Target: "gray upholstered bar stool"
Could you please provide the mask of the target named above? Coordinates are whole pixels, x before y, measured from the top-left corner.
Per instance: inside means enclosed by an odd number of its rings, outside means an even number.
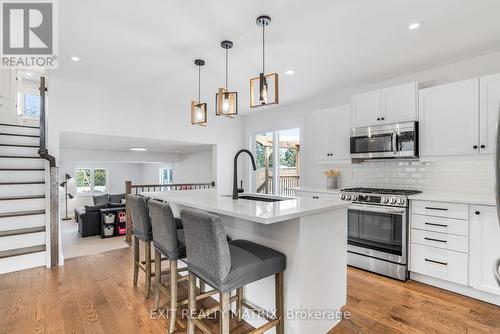
[[[201,321],[210,314],[220,310],[221,319],[220,324],[220,334],[229,334],[230,303],[236,301],[238,321],[241,321],[243,307],[255,312],[263,311],[246,303],[243,298],[243,286],[272,275],[275,275],[275,288],[276,316],[267,323],[252,331],[253,334],[262,333],[274,327],[277,334],[284,334],[283,273],[286,267],[286,259],[285,255],[273,249],[245,240],[236,240],[228,242],[222,221],[218,216],[195,210],[183,209],[180,214],[183,221],[189,274],[188,305],[188,334],[194,334],[195,327],[199,327],[205,332],[206,327]],[[196,307],[195,292],[195,277],[199,278],[220,292],[220,305],[199,315],[194,315]],[[229,297],[232,290],[238,291],[234,297]]]

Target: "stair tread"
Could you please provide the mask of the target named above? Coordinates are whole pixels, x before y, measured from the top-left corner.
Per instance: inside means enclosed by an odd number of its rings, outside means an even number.
[[[12,196],[0,197],[0,201],[18,200],[33,199],[41,199],[45,198],[45,195],[20,195],[18,196]]]
[[[5,147],[15,147],[32,148],[40,148],[40,146],[38,145],[34,145],[18,144],[0,144],[0,146]]]
[[[9,136],[27,137],[35,138],[39,138],[41,136],[37,135],[23,134],[10,133],[0,132],[0,135]]]
[[[35,253],[42,252],[46,250],[46,246],[44,245],[36,245],[38,246],[33,246],[15,249],[10,250],[0,251],[0,259],[5,258],[23,255]]]
[[[45,214],[45,210],[43,209],[39,210],[32,210],[24,211],[12,212],[0,213],[0,218],[4,218],[15,217],[23,216],[36,215]]]
[[[39,227],[34,227],[18,229],[2,231],[0,231],[0,237],[4,237],[11,236],[28,234],[33,233],[45,232],[46,229],[45,226],[37,226]]]
[[[45,171],[45,169],[43,168],[0,168],[0,171]]]
[[[0,182],[0,185],[21,185],[38,184],[45,184],[45,181],[27,181],[25,182]]]
[[[40,126],[36,126],[22,125],[12,124],[4,123],[0,123],[0,126],[7,126],[16,127],[27,128],[40,129]]]

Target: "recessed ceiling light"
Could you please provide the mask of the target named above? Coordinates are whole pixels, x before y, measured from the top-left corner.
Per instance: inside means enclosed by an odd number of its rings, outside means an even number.
[[[290,76],[295,74],[296,73],[295,70],[289,69],[290,70],[286,70],[285,73],[284,71],[285,75],[289,75]]]
[[[421,27],[422,23],[423,22],[415,22],[411,23],[408,27],[409,30],[415,30]]]
[[[133,151],[145,151],[149,150],[147,148],[139,147],[131,147],[130,150]]]
[[[30,72],[26,72],[26,75],[30,77],[32,76],[32,73]]]
[[[72,56],[71,59],[72,60],[76,62],[80,61],[80,58],[76,56]]]

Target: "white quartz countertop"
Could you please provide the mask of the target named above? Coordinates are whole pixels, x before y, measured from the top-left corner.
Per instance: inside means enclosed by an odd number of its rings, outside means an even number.
[[[328,189],[319,187],[315,187],[301,186],[302,187],[288,188],[289,190],[307,192],[316,193],[320,193],[336,195],[340,193],[340,189]]]
[[[437,193],[429,192],[422,192],[424,193],[409,196],[408,198],[411,200],[418,200],[435,201],[455,203],[460,203],[478,205],[483,205],[496,206],[495,198],[494,194],[489,195],[469,193],[468,194],[460,193],[447,193],[435,192]]]
[[[330,211],[338,209],[345,209],[351,203],[334,199],[323,199],[301,198],[291,197],[287,200],[276,202],[266,202],[240,199],[234,200],[229,196],[218,195],[216,189],[204,189],[202,190],[191,190],[156,192],[142,192],[143,195],[179,205],[248,220],[264,224],[269,224],[279,222],[313,214]]]

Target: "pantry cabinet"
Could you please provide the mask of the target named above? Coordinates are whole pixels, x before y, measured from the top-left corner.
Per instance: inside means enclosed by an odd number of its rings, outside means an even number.
[[[353,117],[353,127],[361,127],[417,120],[417,82],[411,82],[405,84],[399,85],[355,95],[351,97],[351,106]]]
[[[476,78],[420,90],[419,95],[420,157],[451,156],[476,154],[480,151],[478,141],[479,135],[479,79]]]
[[[482,154],[492,154],[493,152],[494,144],[496,136],[496,124],[497,124],[500,111],[500,74],[495,74],[493,75],[485,76],[480,78],[480,112],[479,117],[480,127],[479,131],[480,135],[479,144],[479,149]]]
[[[470,237],[469,256],[469,285],[474,288],[480,290],[500,296],[500,288],[495,279],[493,266],[496,260],[500,258],[500,227],[495,206],[489,206],[471,205],[469,213],[470,226],[469,239]]]
[[[339,107],[318,111],[313,114],[312,121],[312,142],[313,160],[317,163],[326,163],[335,161],[348,160],[350,152],[349,142],[351,123],[350,109],[348,105]]]

